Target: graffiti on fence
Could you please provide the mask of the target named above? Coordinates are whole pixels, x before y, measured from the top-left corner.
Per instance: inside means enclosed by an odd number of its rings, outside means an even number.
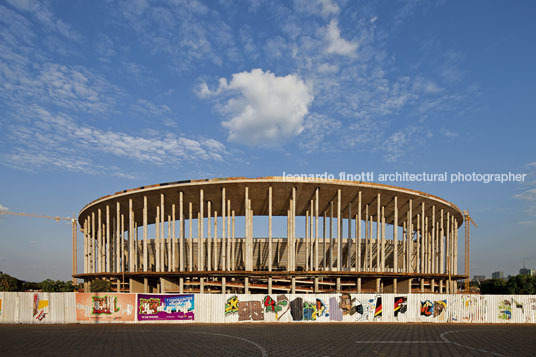
[[[506,299],[499,301],[498,306],[499,313],[498,318],[502,320],[510,320],[512,317],[512,305],[510,300]]]
[[[40,299],[40,298],[39,294],[34,294],[33,299],[33,318],[34,318],[38,321],[43,321],[49,313],[48,309],[49,305],[49,301],[48,300]]]
[[[488,303],[486,298],[484,296],[472,295],[465,295],[461,297],[461,320],[471,322],[487,322],[487,307]],[[457,317],[454,310],[453,312],[452,320],[457,322]]]
[[[394,297],[394,317],[397,319],[407,312],[407,297],[403,296],[398,296],[400,297]]]
[[[225,316],[239,312],[238,311],[238,306],[239,300],[238,302],[238,298],[236,295],[227,299],[225,306]]]
[[[356,298],[352,298],[350,293],[342,293],[340,297],[339,306],[341,310],[343,315],[347,315],[354,316],[356,321],[358,321],[362,319],[364,315],[364,308],[362,303]]]
[[[138,294],[138,320],[194,320],[194,294],[184,295],[158,295]]]
[[[76,293],[76,321],[112,322],[110,321],[135,321],[135,316],[134,309],[136,305],[136,294],[100,293]]]
[[[0,318],[2,314],[2,299],[0,299]]]
[[[261,302],[252,300],[250,301],[240,301],[238,304],[238,311],[239,321],[247,321],[251,320],[256,321],[260,321],[264,320],[264,313]]]
[[[288,298],[284,295],[278,295],[276,301],[268,295],[266,295],[263,300],[263,304],[266,312],[271,312],[275,313],[276,320],[279,320],[290,308]]]
[[[431,317],[438,320],[442,321],[446,321],[447,317],[447,299],[443,300],[437,300],[433,302],[429,300],[421,301],[420,315],[426,317]]]

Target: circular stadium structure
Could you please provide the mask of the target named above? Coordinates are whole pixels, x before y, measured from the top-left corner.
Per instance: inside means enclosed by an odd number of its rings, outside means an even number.
[[[74,277],[84,279],[85,291],[89,291],[91,282],[97,279],[110,280],[114,290],[136,292],[259,293],[285,292],[292,293],[371,292],[400,293],[423,292],[452,293],[456,291],[456,280],[466,278],[457,272],[457,253],[458,229],[463,222],[463,215],[459,208],[444,199],[418,191],[380,184],[337,180],[306,180],[282,177],[230,178],[178,181],[126,190],[97,199],[84,207],[78,217],[84,238],[84,272]]]

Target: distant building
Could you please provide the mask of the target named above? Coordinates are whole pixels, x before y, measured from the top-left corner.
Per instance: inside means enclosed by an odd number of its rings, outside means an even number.
[[[484,280],[486,280],[486,276],[484,275],[475,275],[473,279],[474,280],[480,282]]]
[[[522,275],[534,276],[535,274],[535,270],[533,269],[529,269],[525,267],[525,265],[519,270],[519,274]]]
[[[492,279],[504,279],[504,272],[502,271],[496,271],[498,272],[493,272],[492,275]]]

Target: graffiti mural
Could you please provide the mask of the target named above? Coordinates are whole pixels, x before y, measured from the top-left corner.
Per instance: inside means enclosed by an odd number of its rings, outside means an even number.
[[[398,296],[400,297],[394,297],[394,317],[398,319],[402,316],[400,315],[405,315],[407,311],[407,297],[403,296]]]
[[[76,293],[76,317],[77,321],[107,322],[120,321],[135,321],[136,294],[101,293]]]
[[[277,301],[276,301],[268,295],[266,295],[263,300],[263,304],[266,312],[271,312],[275,313],[276,320],[280,320],[290,308],[288,299],[285,295],[281,295],[277,296]]]
[[[440,321],[447,321],[447,299],[443,300],[438,300],[433,302],[429,300],[421,301],[420,315],[426,317],[431,317]]]
[[[461,296],[461,303],[462,307],[461,312],[461,320],[468,322],[487,322],[487,308],[488,304],[487,299],[483,296],[471,295]],[[452,321],[456,321],[457,317],[453,311]]]
[[[251,320],[256,321],[260,321],[264,320],[264,312],[262,308],[262,305],[260,301],[240,301],[238,304],[238,309],[239,321],[247,321]]]
[[[142,321],[145,320],[194,320],[194,294],[184,295],[158,295],[138,294],[138,307],[137,311],[138,315],[138,320]]]
[[[512,305],[510,300],[506,299],[499,301],[498,306],[499,313],[498,318],[501,320],[510,320],[512,317]]]
[[[331,297],[329,300],[329,317],[331,321],[342,321],[343,317],[343,312],[339,306],[338,302],[336,297]]]
[[[356,298],[352,298],[349,293],[342,293],[340,297],[339,306],[341,310],[343,315],[347,315],[354,316],[355,320],[358,321],[362,319],[364,315],[364,308],[362,303]]]
[[[233,314],[238,312],[238,298],[237,296],[233,296],[228,299],[227,300],[225,306],[225,316],[230,315],[228,314]]]
[[[49,305],[49,301],[48,300],[40,299],[40,298],[39,294],[34,294],[33,297],[33,318],[37,320],[38,321],[43,321],[49,313],[48,309]]]
[[[299,321],[303,320],[303,298],[299,297],[295,299],[290,303],[291,315],[293,320],[295,321]]]

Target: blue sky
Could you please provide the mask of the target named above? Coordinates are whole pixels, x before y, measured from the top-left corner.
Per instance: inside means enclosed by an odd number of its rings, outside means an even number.
[[[472,275],[501,270],[514,275],[523,263],[536,269],[536,174],[534,105],[536,89],[535,4],[531,1],[279,1],[54,1],[6,0],[0,6],[0,209],[70,217],[93,199],[123,189],[176,180],[236,176],[280,176],[282,172],[304,174],[372,171],[376,174],[400,172],[527,173],[525,182],[491,183],[406,182],[399,185],[438,195],[471,212],[480,229],[472,229]],[[70,224],[34,218],[0,216],[0,270],[27,280],[70,279]]]

